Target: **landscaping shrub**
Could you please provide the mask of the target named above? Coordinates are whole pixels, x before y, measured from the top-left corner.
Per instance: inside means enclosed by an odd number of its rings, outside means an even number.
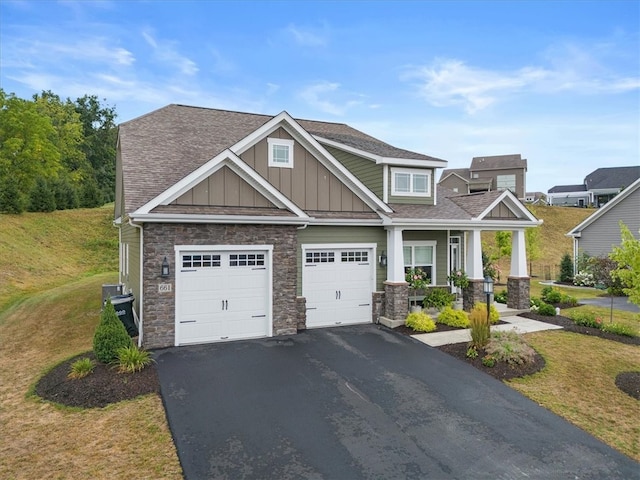
[[[574,276],[573,283],[574,285],[579,286],[594,287],[595,283],[594,275],[586,271],[580,271]]]
[[[489,340],[490,334],[490,325],[488,319],[487,320],[486,308],[483,310],[475,307],[469,314],[470,330],[472,340],[469,346],[477,351],[483,349]]]
[[[574,307],[578,305],[578,302],[576,298],[572,296],[566,294],[562,294],[560,302],[563,305],[567,306]]]
[[[100,322],[95,332],[93,340],[93,347],[94,353],[99,362],[110,363],[117,359],[118,349],[130,346],[132,341],[123,324],[118,318],[114,308],[109,300],[102,311]]]
[[[555,316],[556,314],[556,310],[554,306],[546,303],[542,302],[538,308],[537,312],[541,315],[548,316]]]
[[[508,293],[506,289],[503,289],[503,290],[495,294],[494,297],[495,302],[503,304],[506,304],[507,302],[508,297]]]
[[[437,318],[436,322],[453,327],[462,328],[469,328],[469,318],[466,312],[460,310],[456,310],[449,306],[447,306],[440,312]]]
[[[410,313],[407,317],[405,321],[405,325],[415,331],[420,332],[430,332],[436,330],[436,325],[432,318],[429,315],[422,311]]]
[[[73,379],[79,379],[85,377],[90,374],[93,370],[95,366],[95,362],[87,357],[85,357],[72,363],[70,373],[68,374],[68,378]]]
[[[449,292],[443,288],[430,288],[428,292],[424,298],[423,303],[424,308],[432,308],[441,309],[447,306],[451,306],[452,303],[455,299],[455,295]]]
[[[561,302],[562,297],[562,293],[558,290],[550,286],[547,286],[542,289],[541,296],[542,300],[546,303],[551,304],[557,304]]]
[[[496,363],[496,358],[492,355],[485,355],[481,360],[483,365],[490,368],[494,367]]]
[[[633,337],[639,336],[637,331],[636,331],[629,325],[613,323],[601,324],[601,329],[606,332],[624,336]]]
[[[118,348],[116,364],[120,373],[133,373],[141,370],[152,363],[153,359],[148,351],[139,349],[136,345],[131,344],[127,347]]]
[[[485,348],[485,352],[497,361],[502,361],[511,364],[516,364],[521,365],[525,363],[529,363],[533,361],[535,357],[535,352],[517,332],[513,331],[507,331],[503,332],[493,332]]]
[[[572,283],[574,275],[573,261],[569,253],[565,253],[561,259],[559,281],[565,283]]]
[[[541,304],[544,303],[542,300],[537,297],[531,297],[530,300],[530,310],[537,313]]]
[[[490,316],[489,320],[490,324],[494,324],[498,323],[499,319],[499,313],[495,306],[491,304],[490,311]],[[478,311],[486,318],[487,314],[487,308],[485,303],[478,302],[475,303],[471,312]]]

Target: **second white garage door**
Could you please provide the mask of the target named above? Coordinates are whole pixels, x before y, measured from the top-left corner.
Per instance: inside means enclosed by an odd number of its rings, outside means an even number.
[[[339,247],[328,245],[303,245],[302,250],[303,276],[303,295],[306,299],[306,324],[308,328],[364,323],[372,322],[372,293],[375,287],[375,273],[374,250],[373,246],[343,245]]]
[[[176,345],[198,343],[270,336],[271,325],[270,320],[271,303],[270,298],[270,290],[269,251],[262,250],[240,251],[199,251],[181,250],[176,253],[178,261],[176,276]]]

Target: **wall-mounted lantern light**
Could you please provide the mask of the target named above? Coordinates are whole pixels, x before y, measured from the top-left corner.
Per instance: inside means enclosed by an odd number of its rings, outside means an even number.
[[[379,258],[379,263],[380,267],[384,267],[383,268],[387,266],[387,256],[385,252],[386,251],[383,251]]]
[[[161,276],[164,277],[169,277],[170,273],[170,267],[166,256],[165,255],[161,268]]]

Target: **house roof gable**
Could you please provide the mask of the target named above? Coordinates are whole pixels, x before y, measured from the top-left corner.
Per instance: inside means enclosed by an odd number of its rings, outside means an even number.
[[[451,176],[455,176],[466,183],[469,183],[470,177],[470,169],[466,168],[459,168],[457,169],[447,169],[443,170],[440,179],[438,183],[442,182]]]
[[[608,189],[619,189],[628,186],[640,177],[640,166],[627,166],[625,167],[606,167],[598,168],[585,177],[584,182],[587,190]]]
[[[510,154],[508,155],[487,156],[477,157],[473,157],[470,168],[471,171],[511,169],[516,169],[523,168],[526,172],[527,166],[527,159],[522,159],[520,154]]]
[[[592,224],[616,206],[622,202],[634,192],[640,188],[640,178],[639,178],[629,186],[602,207],[588,217],[566,234],[565,236],[578,237],[585,228]]]

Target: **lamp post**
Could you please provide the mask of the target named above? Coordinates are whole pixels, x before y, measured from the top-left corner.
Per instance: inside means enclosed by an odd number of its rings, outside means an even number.
[[[493,292],[493,279],[488,275],[484,278],[483,285],[483,290],[486,295],[487,313],[487,319],[490,324],[490,310],[491,296]]]

